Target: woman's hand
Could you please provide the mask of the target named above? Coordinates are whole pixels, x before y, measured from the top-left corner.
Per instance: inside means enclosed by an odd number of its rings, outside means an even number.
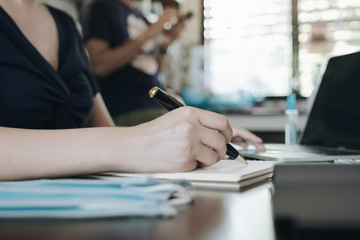
[[[168,7],[163,10],[163,14],[159,17],[158,21],[151,25],[148,30],[147,33],[148,38],[152,38],[161,33],[164,31],[164,27],[165,23],[171,21],[171,19],[176,18],[179,16],[179,10],[176,8],[172,7]]]
[[[138,172],[180,172],[193,170],[198,166],[208,166],[217,162],[225,156],[226,152],[226,145],[230,140],[232,136],[232,130],[225,116],[215,113],[190,107],[181,107],[166,114],[150,122],[133,127],[133,131],[132,135],[134,140],[128,147],[132,148],[133,145],[136,149],[127,149],[133,153],[133,159],[131,171]]]
[[[248,145],[250,144],[255,146],[257,152],[264,152],[265,150],[262,139],[247,130],[242,128],[238,129],[233,128],[233,135],[231,141],[232,142],[240,146],[241,146],[245,149],[247,149]]]

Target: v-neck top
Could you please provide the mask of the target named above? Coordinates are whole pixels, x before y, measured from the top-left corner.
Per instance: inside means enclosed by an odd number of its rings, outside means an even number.
[[[93,99],[99,89],[90,67],[82,42],[81,37],[71,17],[65,13],[52,7],[48,7],[55,20],[59,37],[58,70],[54,69],[51,65],[26,38],[13,20],[0,6],[0,126],[35,129],[63,129],[85,127],[93,107]]]

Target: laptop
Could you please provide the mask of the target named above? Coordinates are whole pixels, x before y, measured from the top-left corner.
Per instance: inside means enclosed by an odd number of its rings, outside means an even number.
[[[246,158],[250,159],[269,160],[278,160],[288,162],[327,161],[341,159],[360,159],[360,52],[330,58],[328,62],[320,83],[316,91],[316,95],[308,115],[305,126],[298,139],[298,144],[293,145],[277,144],[265,144],[266,152],[262,153],[257,153],[253,151],[242,151],[242,155]]]

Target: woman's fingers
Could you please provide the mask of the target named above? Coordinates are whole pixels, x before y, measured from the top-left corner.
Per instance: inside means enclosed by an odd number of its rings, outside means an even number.
[[[232,129],[226,117],[220,114],[203,110],[198,110],[200,111],[196,111],[196,117],[197,117],[200,124],[207,128],[218,131],[219,132],[225,137],[226,142],[230,142],[231,139],[233,134]]]
[[[195,160],[199,162],[198,167],[203,167],[210,166],[214,164],[220,160],[219,157],[218,153],[213,149],[205,145],[201,144],[196,149],[196,153],[195,151],[194,156]]]
[[[226,144],[227,142],[225,138],[222,134],[217,131],[212,130],[214,129],[202,128],[199,132],[199,136],[201,143],[216,153],[217,155],[218,160],[222,159],[225,156],[226,152]]]
[[[262,152],[265,151],[265,148],[263,144],[263,140],[259,137],[247,130],[242,128],[236,129],[238,128],[234,128],[233,131],[233,136],[231,140],[233,143],[237,144],[246,148],[249,145],[247,144],[251,144],[255,146],[258,152]]]

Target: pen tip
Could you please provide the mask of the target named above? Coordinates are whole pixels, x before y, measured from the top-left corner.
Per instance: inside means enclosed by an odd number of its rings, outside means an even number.
[[[239,154],[239,155],[235,160],[246,165],[248,164],[246,160]]]

